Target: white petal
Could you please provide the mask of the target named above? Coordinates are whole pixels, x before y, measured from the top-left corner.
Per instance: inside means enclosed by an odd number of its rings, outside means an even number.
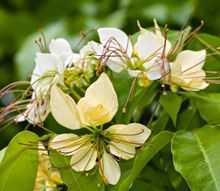
[[[176,65],[180,65],[181,67],[181,72],[184,72],[185,74],[193,72],[196,72],[201,70],[205,62],[206,55],[206,51],[204,50],[198,51],[184,50],[178,54],[176,59],[174,63]]]
[[[152,69],[152,71],[148,71],[147,74],[148,79],[151,80],[156,80],[161,78],[161,72],[158,70],[153,71]]]
[[[101,167],[100,171],[102,175],[104,178],[105,182],[112,185],[116,185],[120,178],[121,174],[120,167],[116,160],[109,154],[105,151],[104,152],[101,161]]]
[[[48,77],[43,79],[39,79],[44,76],[42,75],[48,74],[52,72],[55,74],[58,70],[58,67],[56,66],[60,65],[60,60],[55,56],[50,54],[42,53],[37,53],[37,55],[35,61],[36,64],[34,70],[32,74],[31,81],[31,82],[33,89],[36,89],[40,87],[38,86],[44,86],[50,82],[52,80]]]
[[[79,142],[80,137],[74,134],[61,134],[56,136],[50,140],[49,144],[49,148],[53,149],[67,156],[72,155],[72,152],[76,150],[82,143],[83,145],[83,141]]]
[[[164,47],[165,41],[165,40],[163,37],[159,36],[156,34],[147,30],[142,29],[140,34],[135,45],[135,50],[139,57],[143,60],[147,59],[151,59],[151,58],[159,55],[160,56],[162,55]],[[166,56],[171,47],[171,43],[167,40],[166,43],[165,54]]]
[[[97,157],[97,152],[94,145],[90,144],[87,144],[79,149],[75,152],[74,152],[72,157],[71,160],[71,164],[72,168],[76,171],[88,171],[92,169],[95,166]]]
[[[123,159],[128,160],[134,157],[135,155],[135,147],[134,145],[118,142],[111,141],[109,147],[111,153],[116,156]]]
[[[124,70],[126,66],[125,65],[120,59],[115,60],[117,59],[115,58],[116,59],[109,58],[111,59],[108,59],[107,63],[106,63],[109,68],[114,72],[119,73],[123,71],[121,70]]]
[[[66,40],[62,38],[58,38],[56,39],[52,39],[49,45],[49,51],[54,54],[58,55],[67,54],[71,54],[72,52],[72,50],[70,45],[67,40]]]
[[[97,53],[95,54],[101,55],[102,51],[102,45],[101,45],[98,43],[94,41],[89,41],[82,49],[81,47],[80,54],[82,57],[92,54]]]
[[[74,101],[69,95],[64,93],[59,87],[55,86],[54,85],[51,89],[51,96],[50,103],[51,111],[53,116],[57,122],[65,127],[72,129],[79,129],[80,127],[80,122],[76,105]]]
[[[130,40],[128,36],[122,31],[116,28],[100,28],[98,29],[98,33],[100,40],[100,42],[104,45],[106,45],[106,43],[110,43],[109,46],[109,48],[121,49],[124,53],[125,51],[129,58],[132,54],[132,45]]]
[[[136,70],[128,69],[128,74],[132,77],[138,77],[142,71],[140,70]]]
[[[31,103],[28,104],[26,110],[22,113],[18,115],[15,119],[16,122],[22,122],[26,120],[30,123],[36,125],[42,124],[43,122],[47,117],[50,111],[49,105],[49,101],[47,97],[36,97],[33,93]]]
[[[116,93],[110,79],[109,78],[106,73],[102,73],[98,79],[92,84],[90,85],[86,91],[85,96],[84,98],[80,99],[80,100],[77,105],[80,115],[82,123],[85,124],[96,125],[100,125],[109,122],[113,118],[116,113],[118,109],[118,101]]]
[[[131,123],[127,125],[118,124],[114,125],[113,125],[106,129],[105,131],[109,137],[112,141],[116,141],[118,142],[130,144],[139,147],[137,146],[141,146],[149,137],[151,133],[151,130],[143,125],[138,123]]]

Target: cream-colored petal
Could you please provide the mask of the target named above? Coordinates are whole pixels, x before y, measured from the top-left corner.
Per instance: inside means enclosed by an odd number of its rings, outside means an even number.
[[[142,29],[139,36],[138,35],[137,41],[134,47],[136,54],[143,60],[151,59],[152,58],[159,55],[160,57],[164,51],[166,56],[167,55],[171,48],[171,44],[167,39],[165,50],[164,49],[165,43],[165,39],[162,37],[154,33],[144,29]]]
[[[189,73],[196,72],[201,70],[205,62],[206,54],[206,50],[194,51],[188,50],[184,50],[178,54],[174,64],[182,66],[181,67],[181,72],[186,74]]]
[[[182,69],[182,68],[180,64],[176,62],[170,62],[170,74],[173,76],[181,76],[182,75],[182,71],[181,73]]]
[[[206,75],[202,68],[205,62],[206,55],[206,51],[204,50],[198,51],[194,51],[186,50],[181,52],[177,55],[177,57],[173,64],[172,62],[171,65],[171,83],[173,83],[188,91],[198,91],[202,89],[205,89],[208,85],[209,84],[205,81]]]
[[[74,134],[69,134],[65,133],[67,134],[61,134],[54,137],[50,140],[49,144],[49,148],[50,148],[59,152],[62,154],[67,156],[72,155],[73,152],[77,149],[83,144],[84,144],[84,140],[83,140],[78,136]]]
[[[135,155],[135,146],[130,144],[118,142],[116,141],[111,141],[109,145],[109,149],[111,153],[112,154],[118,157],[123,159],[128,160],[134,157]]]
[[[143,125],[138,123],[131,123],[127,125],[118,124],[110,126],[109,128],[105,130],[106,136],[109,136],[111,140],[119,142],[124,143],[130,144],[138,147],[139,146],[143,145],[144,143],[149,137],[151,133],[151,130]]]
[[[98,79],[94,83],[89,86],[87,90],[86,89],[85,97],[81,99],[80,100],[77,105],[77,107],[79,111],[82,123],[86,125],[100,125],[108,122],[112,120],[118,109],[118,101],[117,96],[111,81],[107,75],[108,74],[102,73]]]
[[[105,150],[101,159],[100,170],[100,172],[103,177],[105,182],[112,185],[116,185],[118,182],[120,178],[121,174],[120,167],[116,160],[109,154],[108,154]]]
[[[208,87],[209,85],[205,80],[201,79],[194,79],[190,81],[191,82],[185,83],[182,87],[181,85],[182,89],[183,89],[187,91],[199,91],[204,89]]]
[[[67,40],[66,40],[62,38],[58,38],[56,39],[52,39],[49,45],[49,51],[54,54],[58,55],[67,54],[71,54],[72,52],[72,50],[70,45]]]
[[[132,45],[130,40],[128,36],[122,31],[116,28],[100,28],[96,31],[98,31],[98,36],[99,34],[100,42],[104,45],[102,46],[106,45],[111,49],[120,50],[121,52],[125,52],[129,58],[132,54]]]
[[[64,93],[59,87],[55,86],[54,85],[51,89],[51,93],[50,104],[51,111],[53,116],[57,122],[65,127],[72,129],[79,129],[80,127],[80,121],[76,105],[74,101],[69,95]]]
[[[97,152],[95,148],[95,146],[90,143],[91,144],[88,144],[75,151],[72,156],[70,164],[72,168],[76,171],[88,171],[92,169],[95,166],[97,157]]]

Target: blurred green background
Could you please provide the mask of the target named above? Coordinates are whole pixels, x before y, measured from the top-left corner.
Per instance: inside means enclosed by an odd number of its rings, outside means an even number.
[[[190,25],[194,27],[198,26],[201,20],[205,20],[205,25],[202,30],[216,35],[220,34],[220,0],[130,0],[0,0],[0,88],[8,83],[18,79],[29,79],[34,61],[34,57],[37,47],[34,42],[40,35],[41,30],[48,40],[54,37],[64,37],[69,39],[73,47],[77,48],[80,37],[80,32],[85,31],[91,31],[101,26],[112,26],[121,28],[131,34],[139,29],[136,24],[138,19],[144,27],[152,26],[152,19],[156,18],[160,24],[168,24],[169,28],[179,29],[186,25]]]

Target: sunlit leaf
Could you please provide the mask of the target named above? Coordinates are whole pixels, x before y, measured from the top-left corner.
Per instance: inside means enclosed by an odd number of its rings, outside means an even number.
[[[16,135],[12,140],[9,145],[7,149],[4,157],[0,165],[0,191],[13,191],[17,190],[28,191],[33,190],[35,182],[36,172],[37,174],[38,158],[38,152],[36,148],[38,137],[37,135],[29,131],[23,131]],[[31,144],[35,145],[35,149],[29,147],[23,144]]]

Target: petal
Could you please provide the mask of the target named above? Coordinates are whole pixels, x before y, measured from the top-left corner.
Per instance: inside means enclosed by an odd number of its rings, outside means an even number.
[[[182,72],[182,66],[178,63],[180,62],[171,62],[170,65],[170,71],[172,76],[181,76],[182,74],[181,70]]]
[[[196,74],[193,78],[192,76],[192,79],[189,79],[188,82],[185,80],[183,80],[185,83],[182,87],[180,83],[181,88],[187,91],[199,91],[208,87],[209,85],[205,80],[205,72],[203,71],[201,71],[197,73],[197,77]]]
[[[101,45],[98,43],[94,41],[89,41],[84,47],[80,49],[80,54],[82,57],[92,54],[97,53],[95,54],[101,55],[102,51],[102,47],[103,49],[102,45]]]
[[[151,70],[147,72],[147,76],[149,80],[156,80],[161,78],[161,74],[160,70]]]
[[[131,123],[126,126],[129,128],[130,128],[130,132],[137,132],[137,128],[139,131],[140,132],[133,136],[128,136],[128,140],[130,140],[130,141],[138,143],[139,145],[144,144],[147,139],[148,139],[151,134],[151,130],[145,126],[139,123]],[[141,132],[142,130],[142,134]]]
[[[103,177],[105,182],[112,185],[116,185],[120,178],[121,174],[120,167],[116,160],[109,154],[105,151],[104,152],[101,161],[100,172]]]
[[[80,115],[82,123],[88,125],[100,125],[108,122],[112,120],[118,109],[118,102],[116,93],[112,84],[107,74],[103,73],[102,73],[98,79],[94,83],[90,85],[86,91],[85,96],[84,98],[80,99],[80,100],[77,105]]]
[[[33,89],[36,89],[40,87],[38,86],[44,86],[50,82],[52,80],[48,77],[42,78],[43,76],[44,75],[50,72],[54,72],[55,75],[58,70],[58,67],[56,67],[60,64],[60,60],[55,56],[50,54],[44,53],[37,53],[37,55],[35,61],[36,64],[34,70],[32,74],[31,81],[31,82]],[[41,78],[43,79],[40,79]]]
[[[66,40],[62,38],[58,38],[56,39],[52,39],[49,45],[49,51],[54,54],[56,55],[71,54],[72,52],[71,46],[70,45],[67,40]]]
[[[165,41],[165,40],[163,37],[159,36],[156,34],[147,30],[142,29],[140,34],[137,39],[137,41],[134,48],[138,56],[143,60],[150,59],[154,57],[159,55],[160,56],[163,52]],[[171,43],[167,40],[166,43],[165,54],[166,56],[171,47]]]
[[[174,64],[177,65],[181,66],[181,72],[185,74],[193,72],[196,72],[201,70],[205,62],[206,55],[206,51],[204,50],[198,51],[184,50],[178,54]]]
[[[160,58],[154,58],[148,62],[145,63],[144,66],[147,76],[149,80],[155,80],[160,79],[162,75],[161,72],[162,74],[161,67],[162,69],[161,65],[164,64]]]
[[[125,68],[126,67],[124,63],[120,59],[114,58],[115,59],[109,58],[106,64],[107,64],[108,67],[114,72],[118,73],[122,72]]]
[[[72,129],[79,129],[80,127],[80,121],[76,105],[74,101],[69,95],[64,93],[60,88],[55,85],[51,89],[51,96],[50,103],[51,111],[53,116],[57,122],[65,127]]]
[[[36,125],[42,124],[43,122],[47,117],[50,111],[49,104],[49,99],[48,101],[47,97],[36,97],[35,94],[32,94],[32,98],[31,103],[28,104],[25,111],[17,116],[15,119],[16,122],[22,122],[26,120],[30,123]]]
[[[79,149],[75,152],[73,154],[71,160],[71,167],[76,171],[88,171],[92,169],[95,166],[97,157],[97,152],[94,145],[90,144],[87,144]]]
[[[142,72],[143,71],[139,70],[128,69],[128,74],[132,77],[138,77]]]
[[[137,147],[143,145],[144,143],[149,137],[151,133],[151,130],[143,125],[138,123],[131,123],[127,125],[116,124],[111,126],[105,130],[106,136],[110,136],[108,137],[113,141],[130,144],[135,146]]]
[[[135,155],[135,147],[134,145],[118,142],[111,141],[109,147],[111,154],[112,154],[118,157],[123,159],[128,160],[134,157]]]
[[[70,134],[66,133],[67,134],[61,134],[56,136],[50,140],[49,144],[49,148],[50,148],[59,152],[62,154],[67,156],[72,155],[72,152],[76,150],[83,142],[81,141],[80,143],[80,137],[74,134]]]
[[[128,36],[122,31],[116,28],[100,28],[96,31],[98,31],[98,36],[99,34],[100,41],[103,45],[103,46],[109,43],[109,48],[120,49],[121,49],[121,52],[126,52],[129,58],[132,54],[132,45],[130,40]]]

